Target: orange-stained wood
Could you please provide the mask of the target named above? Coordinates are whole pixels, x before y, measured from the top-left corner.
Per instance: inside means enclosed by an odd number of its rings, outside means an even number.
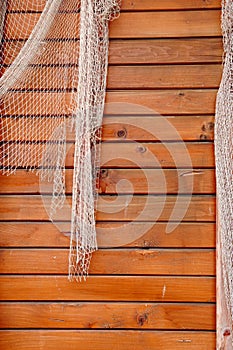
[[[101,156],[100,163],[102,167],[109,168],[191,168],[205,168],[214,167],[213,143],[187,143],[185,144],[181,142],[157,143],[126,143],[112,143],[104,142],[101,146]],[[27,153],[27,164],[33,167],[38,167],[40,164],[39,160],[45,146],[42,144],[32,144],[22,143],[17,145],[17,148],[11,145],[11,151],[16,150],[22,154]],[[73,167],[74,148],[74,144],[70,142],[67,146],[66,167]],[[0,160],[3,166],[16,166],[15,159],[8,159],[8,154],[2,146],[1,151],[3,156]],[[35,154],[39,155],[36,161],[35,159]]]
[[[197,9],[201,8],[208,9],[220,8],[221,6],[220,0],[180,0],[177,1],[171,0],[155,1],[153,0],[122,0],[122,4],[121,6],[122,10],[154,10],[181,9]],[[12,1],[14,0],[9,0]]]
[[[215,254],[213,250],[189,249],[181,250],[167,249],[152,249],[148,250],[140,249],[135,250],[123,249],[118,249],[114,250],[99,250],[93,255],[89,272],[90,274],[129,275],[162,275],[166,274],[171,275],[215,275]],[[58,249],[8,249],[0,251],[0,274],[67,274],[68,250]]]
[[[150,0],[121,0],[121,11],[129,10],[133,11],[136,10],[159,10],[182,9],[180,10],[187,9],[211,9],[220,8],[221,5],[220,0],[207,0],[209,1],[201,0],[181,0],[177,1],[171,0],[163,0],[162,2],[158,1]],[[18,11],[27,9],[28,11],[32,10],[41,11],[43,10],[46,2],[45,0],[41,0],[37,3],[29,2],[25,0],[21,0],[20,3],[13,0],[8,0],[8,11]],[[69,9],[69,0],[64,0],[61,6],[61,10]]]
[[[174,39],[162,39],[118,40],[110,40],[109,53],[109,64],[154,64],[197,63],[222,62],[222,42],[221,38],[204,38],[197,38]],[[155,3],[163,3],[161,2],[152,0]]]
[[[219,85],[221,77],[222,68],[221,64],[208,64],[206,65],[169,65],[147,66],[110,66],[107,82],[107,88],[112,90],[117,89],[167,89],[176,88],[180,89],[199,88],[217,88]],[[64,68],[60,67],[31,67],[26,69],[24,74],[30,78],[24,82],[19,82],[10,87],[15,90],[25,89],[32,90],[59,90],[64,81],[64,76],[67,81],[67,89],[77,88],[73,81],[74,67],[68,67]],[[47,79],[43,78],[47,75]]]
[[[206,65],[179,65],[147,66],[139,66],[135,67],[125,66],[117,67],[119,66],[110,66],[109,69],[107,88],[112,89],[133,89],[137,88],[140,89],[185,88],[215,88],[219,86],[222,69],[221,65],[217,64]]]
[[[0,327],[6,328],[0,334],[0,348],[4,350],[78,350],[101,350],[105,349],[120,350],[189,350],[215,350],[215,250],[215,190],[213,144],[215,98],[221,75],[222,48],[220,22],[220,0],[122,0],[121,18],[110,23],[109,71],[103,132],[102,167],[99,190],[99,210],[97,214],[97,236],[99,251],[93,254],[90,275],[86,282],[71,283],[66,279],[70,229],[69,222],[49,222],[42,199],[51,198],[47,195],[40,196],[39,178],[23,169],[10,176],[0,178],[0,243],[4,248],[0,253],[1,270],[0,307]],[[68,92],[15,92],[1,100],[0,114],[20,116],[26,114],[44,118],[50,115],[70,114],[75,97]],[[79,16],[77,6],[76,13],[60,13],[55,20],[64,26],[67,15],[68,37],[76,40],[46,40],[59,37],[53,29],[44,41],[48,55],[38,57],[37,63],[49,65],[43,68],[49,74],[59,73],[55,83],[60,88],[60,71],[48,67],[52,62],[66,65],[76,63],[64,56],[62,62],[51,51],[78,51],[78,32],[69,23],[78,24]],[[31,13],[8,13],[5,36],[18,39],[20,31],[12,25],[13,18],[25,24],[22,39],[27,38],[46,1],[8,0],[8,11],[31,11]],[[24,42],[10,40],[4,48],[4,64],[10,64]],[[67,194],[71,194],[73,155],[73,145],[68,152],[66,174]],[[187,208],[183,221],[170,232],[169,219],[179,221]],[[70,1],[64,0],[60,11],[69,10]],[[57,217],[62,220],[70,215],[65,209]],[[31,139],[25,131],[18,136],[21,140]],[[27,155],[35,147],[42,152],[41,144],[28,148]],[[192,179],[194,195],[188,203]],[[37,80],[41,71],[34,67],[33,71]],[[159,221],[155,222],[159,208],[163,209]],[[158,114],[164,116],[165,126],[159,122]],[[177,200],[177,211],[171,219],[171,213]],[[44,87],[50,87],[54,79],[50,77]],[[43,191],[49,194],[49,187],[43,184]],[[179,133],[171,134],[168,125]],[[16,134],[11,134],[12,141],[17,138]],[[70,75],[71,67],[65,71]],[[166,189],[161,183],[165,179]],[[186,143],[176,143],[179,139]],[[19,97],[21,103],[15,104]]]
[[[213,115],[215,110],[216,89],[190,90],[183,89],[181,90],[147,90],[113,91],[107,92],[106,97],[105,113],[117,115],[135,115],[156,114],[167,115],[208,114]],[[18,93],[11,94],[9,98],[5,97],[0,106],[1,113],[5,115],[50,115],[69,114],[72,101],[72,97],[71,93],[49,93],[44,92],[38,93]],[[23,104],[12,105],[12,95],[15,100],[22,99]]]
[[[176,211],[172,213],[177,197],[175,196],[166,196],[168,197],[154,195],[148,196],[138,196],[134,195],[132,199],[127,196],[100,196],[98,200],[97,211],[96,217],[98,221],[129,221],[133,220],[138,221],[166,221],[170,220],[175,221],[179,220],[188,221],[202,221],[213,222],[215,219],[215,199],[211,196],[179,196]],[[0,220],[7,221],[21,221],[25,220],[36,221],[48,221],[49,219],[45,208],[45,204],[49,205],[51,197],[47,196],[32,196],[28,195],[20,196],[4,196],[3,194],[0,198]],[[67,197],[67,204],[64,208],[57,212],[56,217],[58,221],[70,220],[71,202],[71,198]]]
[[[158,303],[93,303],[82,303],[0,303],[0,328],[15,328],[84,328],[88,329],[105,328],[108,324],[108,328],[115,329],[121,328],[148,329],[163,329],[196,330],[200,329],[205,330],[215,330],[215,306],[210,304]]]
[[[123,116],[113,117],[106,117],[103,120],[102,135],[102,141],[147,141],[198,141],[202,140],[204,141],[213,140],[214,134],[214,116],[163,116],[155,114],[154,116],[127,117]],[[3,117],[2,122],[2,131],[3,133],[6,129],[8,133],[7,141],[22,140],[33,140],[33,136],[31,130],[35,127],[35,123],[34,119],[25,117],[15,118]],[[52,124],[54,119],[50,117],[37,117],[37,123],[46,127],[51,122]],[[75,137],[74,132],[70,132],[67,136],[67,141],[74,141]],[[47,133],[42,128],[40,140],[44,140]],[[3,142],[6,138],[2,133],[0,139]],[[192,128],[190,128],[190,124],[192,124]]]
[[[66,349],[73,350],[77,350],[77,345],[83,350],[101,350],[106,348],[110,348],[113,350],[118,350],[120,345],[120,350],[141,350],[142,348],[151,349],[157,344],[159,344],[161,350],[165,350],[169,349],[176,350],[183,350],[187,344],[191,343],[194,349],[203,350],[215,350],[215,335],[213,332],[195,331],[190,332],[186,331],[163,331],[165,332],[157,331],[147,332],[139,331],[119,331],[117,332],[109,330],[95,331],[48,331],[44,330],[32,331],[27,331],[23,330],[17,331],[1,331],[0,347],[5,350],[19,350],[40,350],[41,348],[40,343],[47,350],[62,350]]]
[[[141,38],[184,37],[211,36],[221,36],[220,21],[220,10],[204,11],[180,11],[140,12],[122,13],[119,18],[111,23],[110,32],[110,38]],[[33,13],[19,13],[13,14],[11,13],[7,15],[5,30],[5,35],[7,39],[27,39],[39,18],[39,14]],[[78,32],[79,14],[58,14],[55,19],[59,27],[62,23],[64,30],[59,34],[53,29],[50,31],[47,37],[51,39],[58,38],[60,39],[65,37],[61,33],[68,33],[67,38],[71,39],[78,38]],[[13,25],[13,20],[26,25],[27,26],[23,32]],[[74,26],[69,26],[70,22],[77,23],[76,27],[77,31],[74,31]],[[66,20],[67,16],[69,16],[69,20]]]
[[[174,301],[185,302],[215,302],[215,277],[194,277],[154,276],[150,277],[146,276],[91,276],[85,281],[78,283],[69,283],[67,276],[16,276],[0,276],[1,292],[0,296],[1,300],[13,300],[17,301],[24,300],[32,301],[41,300],[56,300],[73,301],[92,300],[101,301],[105,300],[114,301],[155,301],[170,302]]]
[[[126,194],[130,193],[139,194],[174,194],[178,193],[213,194],[215,193],[215,174],[213,169],[199,169],[201,170],[180,169],[101,169],[100,176],[99,193],[114,194]],[[39,194],[41,190],[40,186],[39,177],[34,173],[29,172],[25,170],[17,170],[17,172],[7,177],[2,175],[0,178],[0,193],[3,194],[31,194]],[[66,169],[66,193],[71,194],[72,189],[73,169]],[[166,180],[166,188],[161,185],[161,180]],[[46,192],[45,185],[42,191]],[[48,188],[48,193],[50,192]]]
[[[130,13],[122,13],[118,20],[113,22],[110,28],[110,37],[115,38],[124,38],[128,37],[137,38],[150,38],[173,37],[185,37],[208,36],[221,36],[220,19],[220,10],[213,10],[211,11],[170,11],[138,13],[134,12]]]
[[[131,39],[119,40],[115,39],[110,41],[109,50],[109,64],[129,65],[130,64],[163,64],[186,63],[210,63],[221,62],[222,58],[222,42],[221,38],[207,38],[203,37],[198,39],[194,38],[182,39],[151,39],[129,40]],[[38,56],[36,60],[37,64],[51,64],[51,62],[58,64],[75,64],[73,56],[65,55],[57,55],[57,51],[72,52],[77,52],[79,45],[79,41],[48,41],[45,47],[48,52],[47,56]],[[3,51],[7,53],[3,59],[4,64],[10,64],[16,56],[19,51],[25,42],[12,41],[11,43],[7,42],[4,46]]]
[[[190,223],[180,223],[169,235],[166,231],[167,227],[167,223],[156,222],[152,223],[142,222],[144,223],[133,222],[127,225],[128,238],[128,242],[124,242],[124,232],[122,232],[122,226],[126,223],[114,222],[97,222],[97,239],[99,248],[104,247],[133,247],[156,248],[160,247],[177,248],[215,248],[215,223],[200,223],[196,222]],[[64,223],[57,227],[51,223],[41,222],[0,222],[0,229],[1,233],[0,238],[1,247],[6,247],[69,247],[69,224]]]

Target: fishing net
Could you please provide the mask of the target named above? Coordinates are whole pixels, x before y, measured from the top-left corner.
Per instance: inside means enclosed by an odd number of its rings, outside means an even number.
[[[232,121],[233,117],[233,4],[232,0],[223,0],[222,5],[222,23],[224,50],[224,65],[222,79],[217,97],[216,110],[215,141],[216,172],[217,188],[218,210],[217,209],[218,218],[219,242],[221,249],[221,262],[223,273],[225,295],[228,306],[228,311],[233,321],[233,125]]]
[[[67,136],[67,129],[72,129],[74,136],[74,154],[72,160],[74,170],[73,182],[69,268],[69,275],[71,279],[75,276],[80,279],[87,275],[92,251],[97,250],[95,224],[96,182],[98,177],[99,161],[98,143],[101,137],[99,130],[102,120],[105,95],[108,53],[108,22],[119,15],[119,0],[1,0],[0,36],[1,40],[1,67],[0,90],[1,122],[1,140],[0,159],[3,174],[12,174],[19,168],[37,171],[42,179],[53,183],[53,192],[51,198],[50,216],[52,220],[57,210],[63,207],[65,199],[65,176]]]

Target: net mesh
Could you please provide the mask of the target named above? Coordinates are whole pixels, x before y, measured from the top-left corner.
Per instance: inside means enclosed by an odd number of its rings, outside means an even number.
[[[12,174],[19,168],[37,171],[41,178],[53,182],[53,194],[51,198],[50,218],[52,219],[58,209],[62,208],[65,200],[65,171],[67,130],[73,129],[75,148],[73,162],[74,171],[73,180],[71,227],[71,239],[69,265],[69,274],[71,279],[75,276],[79,278],[85,277],[88,272],[91,254],[97,248],[95,226],[96,180],[98,176],[99,157],[97,144],[100,138],[99,130],[102,120],[105,94],[108,52],[108,21],[114,19],[119,13],[120,0],[1,0],[0,34],[1,40],[0,102],[1,114],[1,140],[0,159],[3,174]]]
[[[224,278],[224,286],[226,298],[228,305],[229,314],[233,321],[233,125],[232,121],[233,115],[233,4],[232,0],[223,0],[222,5],[222,25],[224,48],[224,65],[222,79],[217,97],[216,110],[215,143],[216,171],[218,207],[218,216],[219,222],[218,226],[221,248],[221,254]]]

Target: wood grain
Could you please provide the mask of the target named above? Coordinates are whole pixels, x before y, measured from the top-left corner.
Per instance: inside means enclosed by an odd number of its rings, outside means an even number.
[[[209,114],[213,115],[215,113],[216,89],[178,90],[158,90],[151,91],[147,90],[115,91],[107,92],[106,97],[105,114],[124,115],[134,115],[157,114],[166,115]],[[69,114],[72,103],[72,93],[62,93],[24,93],[20,93],[13,93],[3,99],[0,108],[2,114],[7,115],[54,115]],[[12,104],[12,98],[16,101],[19,99],[23,102],[19,104]]]
[[[163,115],[186,114],[214,114],[215,112],[216,90],[211,89],[205,90],[173,90],[165,89],[167,90],[149,91],[144,91],[140,90],[136,91],[113,91],[106,94],[106,99],[105,114],[117,114],[121,113],[122,115],[133,114],[151,114],[158,113]]]
[[[159,194],[166,193],[173,194],[180,193],[211,194],[215,194],[215,173],[213,169],[198,169],[193,171],[189,169],[166,169],[162,170],[158,169],[101,169],[100,176],[99,193],[112,194],[126,194],[130,193],[139,194]],[[3,194],[24,194],[39,194],[40,192],[39,176],[33,173],[23,170],[17,170],[15,174],[6,177],[0,173],[0,193]],[[73,174],[72,169],[66,169],[66,193],[71,194],[72,190]],[[166,182],[166,188],[160,184],[162,179]],[[44,192],[46,192],[46,188],[44,188]]]
[[[181,0],[177,1],[171,0],[163,0],[162,2],[158,1],[150,0],[142,0],[144,1],[138,0],[122,0],[122,4],[121,9],[124,10],[157,10],[180,9],[184,10],[185,9],[194,9],[203,8],[205,9],[220,8],[221,6],[220,0],[207,0],[209,1],[201,0]]]
[[[204,11],[182,11],[140,12],[122,13],[119,18],[111,23],[110,28],[110,38],[147,38],[178,37],[221,36],[220,19],[220,10]],[[17,14],[8,13],[5,28],[5,37],[8,39],[27,39],[35,25],[38,20],[40,14],[32,13],[15,13]],[[56,28],[63,27],[63,31],[58,32],[53,26],[47,37],[51,39],[58,38],[65,38],[61,33],[66,33],[66,39],[78,38],[78,32],[79,14],[59,14],[55,16]],[[24,31],[21,31],[21,26],[14,26],[15,22],[27,25]],[[70,20],[65,20],[68,15]],[[71,22],[73,25],[69,26]]]
[[[99,248],[104,247],[112,247],[116,246],[153,248],[163,247],[174,248],[215,248],[215,224],[211,223],[180,223],[169,235],[166,231],[167,227],[167,223],[147,223],[145,222],[141,223],[133,222],[127,225],[128,238],[128,242],[124,242],[124,232],[120,229],[125,223],[113,222],[109,223],[103,222],[97,222],[97,239]],[[33,223],[27,222],[0,222],[0,245],[3,247],[62,247],[68,248],[70,243],[68,238],[69,232],[69,224],[63,223],[58,226],[49,223],[37,222]]]
[[[121,11],[130,10],[134,11],[137,10],[146,10],[144,11],[153,10],[162,10],[179,9],[183,10],[184,9],[211,9],[220,8],[221,5],[220,0],[207,0],[209,1],[201,0],[181,0],[177,1],[169,0],[163,0],[163,2],[156,1],[152,0],[122,0]],[[20,3],[16,2],[13,0],[8,0],[8,11],[19,11],[23,9],[27,9],[28,11],[33,10],[42,11],[45,5],[46,1],[42,0],[38,3],[34,4],[25,0],[21,0]],[[61,6],[62,10],[69,8],[69,0],[64,0]]]
[[[212,65],[179,65],[147,66],[133,66],[135,67],[127,66],[115,66],[109,67],[108,81],[107,86],[110,89],[145,89],[178,88],[214,88],[219,86],[222,70],[221,65],[210,64]]]
[[[155,301],[170,302],[174,301],[185,302],[215,302],[215,277],[181,277],[167,276],[163,277],[129,276],[91,276],[85,281],[78,283],[75,282],[71,283],[66,276],[0,276],[1,286],[1,291],[0,296],[1,300],[13,300],[17,301],[24,300],[32,301],[41,300],[85,301],[89,300],[104,301]]]
[[[190,304],[178,303],[174,304],[156,303],[73,303],[23,303],[0,303],[0,310],[1,315],[0,322],[0,327],[9,329],[18,328],[45,328],[49,329],[54,328],[83,328],[87,329],[104,328],[116,329],[121,328],[129,329],[131,328],[138,329],[189,330],[187,329],[196,330],[200,329],[205,330],[215,330],[215,305],[201,304]]]
[[[221,38],[202,38],[174,39],[148,39],[132,40],[128,39],[122,40],[111,40],[109,50],[109,64],[164,64],[187,63],[207,63],[222,62],[222,42]],[[153,1],[155,3],[159,3],[161,2]],[[178,2],[173,1],[174,4]]]
[[[222,42],[221,38],[197,38],[177,39],[150,39],[130,40],[132,39],[119,40],[115,39],[110,41],[109,52],[109,64],[129,65],[132,64],[160,64],[195,63],[218,63],[222,61]],[[54,42],[48,41],[44,46],[48,52],[46,56],[44,55],[39,56],[35,59],[37,64],[75,64],[74,56],[76,57],[79,46],[79,41],[72,41]],[[3,62],[6,66],[10,64],[23,46],[24,42],[13,41],[3,44]],[[58,53],[66,52],[75,53],[75,55],[58,54]]]
[[[205,65],[178,65],[144,66],[110,66],[107,81],[107,88],[112,90],[121,89],[127,89],[131,90],[136,89],[165,89],[176,88],[180,89],[197,88],[218,88],[221,79],[222,67],[220,64],[207,64]],[[26,79],[11,86],[12,89],[17,90],[59,90],[64,83],[65,78],[67,89],[77,88],[77,84],[74,81],[74,68],[70,67],[66,68],[62,67],[30,67],[25,70],[24,74]]]
[[[98,146],[101,147],[101,153],[100,166],[107,168],[180,168],[203,168],[214,167],[214,148],[213,143],[189,143],[185,144],[181,142],[157,143],[139,143],[135,142],[129,143],[110,143],[106,142]],[[16,152],[22,155],[27,153],[27,158],[22,161],[22,166],[27,166],[38,167],[41,163],[41,156],[45,148],[44,144],[30,144],[25,143],[17,144],[12,143],[5,149],[2,145],[0,149],[2,154],[1,165],[4,166],[16,166],[15,158],[10,156]],[[74,147],[74,143],[67,144],[66,167],[73,167]]]
[[[110,24],[110,63],[103,132],[102,163],[97,230],[99,251],[93,254],[90,275],[86,282],[70,283],[66,276],[70,228],[69,222],[50,223],[41,199],[38,178],[22,169],[10,177],[0,177],[0,221],[0,244],[5,248],[0,251],[1,280],[0,295],[0,327],[6,329],[1,331],[0,348],[4,350],[62,350],[66,349],[99,350],[140,350],[144,349],[175,350],[211,350],[215,349],[215,246],[215,192],[213,142],[215,101],[221,75],[222,48],[220,22],[220,0],[142,0],[122,0],[121,17]],[[0,101],[0,114],[20,116],[32,114],[40,117],[63,114],[70,115],[75,97],[67,92],[13,92]],[[76,6],[76,13],[61,13],[56,18],[57,27],[67,25],[68,37],[64,38],[53,28],[48,35],[45,44],[50,56],[39,55],[37,64],[49,65],[53,62],[68,65],[75,63],[65,55],[57,56],[57,52],[78,52],[78,15]],[[5,36],[9,40],[3,49],[4,65],[10,64],[30,33],[40,14],[34,13],[8,13]],[[8,11],[42,11],[45,4],[44,0],[35,2],[23,0],[19,2],[8,0]],[[55,69],[34,67],[30,72],[37,80],[40,74],[57,75],[43,86],[48,89],[54,81],[59,89],[64,71],[62,67]],[[178,219],[188,205],[184,220],[169,234],[170,216],[177,199],[179,208],[172,220]],[[164,120],[179,133],[175,135],[159,124],[159,114],[165,116]],[[68,168],[66,172],[68,202],[72,183],[72,169]],[[71,145],[67,158],[67,166],[72,168],[74,151]],[[24,133],[11,135],[12,141],[18,136],[21,140],[30,139],[24,128]],[[159,220],[155,223],[157,210],[162,206],[166,193],[166,203]],[[60,11],[70,10],[70,0],[63,0]],[[192,168],[181,143],[177,140],[184,140],[191,159]],[[189,204],[190,182],[194,180],[194,193]],[[58,219],[69,219],[69,210],[65,210]],[[66,68],[67,77],[71,79],[72,69]],[[18,30],[23,23],[25,29],[22,36]],[[167,188],[162,188],[161,176],[165,179]],[[49,188],[43,187],[44,192],[49,194]],[[69,145],[74,137],[69,134]],[[139,215],[146,205],[144,215]],[[41,145],[33,146],[42,151]]]
[[[188,141],[213,140],[214,134],[214,116],[160,116],[156,114],[153,116],[134,117],[126,117],[122,116],[114,117],[103,117],[102,136],[102,141],[116,141],[120,142],[125,141],[173,141]],[[34,119],[26,117],[14,118],[3,117],[1,126],[2,130],[2,134],[0,136],[0,141],[4,141],[4,132],[7,131],[8,135],[8,140],[14,141],[17,140],[33,140],[33,138],[31,130],[35,127],[35,123]],[[40,140],[45,140],[48,133],[46,126],[51,125],[55,125],[55,118],[47,117],[37,117],[36,122],[41,127]],[[67,141],[75,141],[75,136],[74,132],[69,132],[67,135]],[[190,128],[190,124],[192,124],[192,128]]]
[[[99,221],[157,221],[179,220],[188,221],[202,221],[211,222],[215,220],[215,199],[211,196],[194,196],[191,198],[187,196],[179,196],[177,205],[174,214],[172,211],[177,200],[176,196],[149,196],[133,196],[132,200],[127,196],[119,196],[118,198],[106,195],[104,198],[100,196],[98,201],[96,219]],[[23,221],[27,220],[34,221],[48,221],[48,216],[45,207],[50,204],[50,196],[32,196],[28,195],[20,196],[6,196],[2,195],[0,198],[0,220],[7,221]],[[54,220],[64,221],[70,219],[70,197],[68,197],[66,205],[62,209],[57,211],[56,215]]]
[[[171,275],[215,275],[215,254],[213,250],[189,249],[176,250],[172,249],[167,250],[151,249],[147,250],[141,249],[134,250],[122,249],[118,250],[99,250],[93,254],[89,272],[90,274],[127,275],[162,275],[166,274]],[[69,250],[57,249],[4,249],[0,251],[0,274],[67,274],[67,266]]]
[[[112,22],[110,28],[110,37],[115,38],[123,38],[127,37],[138,38],[184,37],[209,36],[221,36],[220,19],[220,11],[216,10],[210,11],[166,11],[162,12],[132,13],[128,14],[123,12],[117,20]]]
[[[179,332],[166,332],[156,331],[150,332],[136,331],[121,331],[117,332],[107,330],[101,331],[49,331],[42,330],[38,331],[1,331],[0,347],[5,350],[19,350],[41,350],[46,348],[46,350],[62,350],[65,348],[72,350],[77,350],[77,345],[83,350],[101,350],[107,347],[111,348],[113,350],[118,350],[120,345],[120,350],[141,350],[142,346],[147,349],[155,349],[155,344],[159,346],[159,349],[164,350],[170,349],[177,350],[182,350],[187,346],[194,349],[203,350],[215,350],[215,334],[212,332],[189,332],[185,331]],[[191,346],[187,345],[191,342]]]

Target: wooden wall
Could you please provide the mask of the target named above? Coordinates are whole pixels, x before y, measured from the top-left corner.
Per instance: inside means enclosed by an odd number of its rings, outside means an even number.
[[[220,82],[222,50],[220,26],[220,0],[123,0],[121,17],[110,25],[110,60],[106,113],[114,124],[104,126],[102,161],[112,158],[102,171],[100,190],[106,201],[97,214],[98,237],[100,249],[94,254],[88,280],[81,283],[70,283],[67,279],[67,262],[69,241],[48,220],[39,192],[38,177],[21,169],[13,176],[1,176],[0,216],[1,246],[0,264],[1,276],[0,304],[1,350],[59,350],[63,349],[98,350],[110,349],[117,350],[178,350],[182,349],[215,350],[215,193],[213,139],[214,116],[216,92]],[[162,114],[177,130],[180,136],[171,140],[156,134],[157,116],[140,113],[137,108],[132,116],[124,103],[138,104]],[[183,220],[171,234],[166,234],[166,225],[177,197],[178,189],[181,209],[186,205],[190,178],[194,181],[193,195]],[[122,179],[130,180],[135,193],[126,210],[117,211],[118,202],[113,201],[117,182]],[[130,236],[141,224],[144,234],[123,246],[115,247],[116,240],[122,241],[124,232],[120,226],[128,222],[127,229]],[[180,137],[184,140],[192,161],[193,169],[189,169],[183,153],[179,151]],[[161,204],[166,194],[166,202],[158,222],[153,222],[155,208]],[[14,11],[14,1],[8,1],[8,21],[21,14]],[[160,175],[165,176],[167,187],[166,193],[160,193]],[[147,199],[149,204],[142,222],[137,222],[138,213],[144,208]],[[70,192],[72,169],[67,169],[67,192]],[[125,185],[120,196],[122,202],[127,200],[126,193],[132,191]],[[99,229],[103,227],[110,236],[108,244]],[[119,237],[114,239],[111,247],[111,231],[114,227]],[[157,157],[162,168],[155,167],[151,154]],[[68,156],[67,165],[72,159],[72,149]],[[176,153],[177,168],[172,157]],[[149,177],[151,185],[149,193],[147,181]],[[173,152],[172,156],[168,150],[168,142]],[[111,102],[123,102],[116,106]]]

